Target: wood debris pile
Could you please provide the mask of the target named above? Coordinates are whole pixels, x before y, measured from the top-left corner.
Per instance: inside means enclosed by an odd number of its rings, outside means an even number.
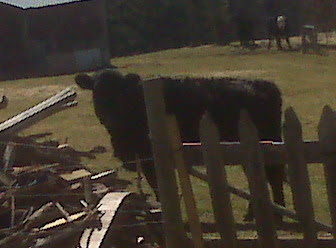
[[[94,159],[96,154],[105,152],[104,147],[95,147],[89,151],[77,151],[69,145],[51,139],[45,140],[52,133],[45,133],[27,136],[18,136],[18,132],[51,115],[65,109],[76,106],[75,98],[77,94],[72,89],[67,88],[54,96],[0,124],[0,153],[4,159],[0,160],[0,247],[16,247],[20,248],[37,247],[113,247],[141,247],[145,236],[150,243],[158,243],[161,234],[154,235],[156,227],[151,229],[150,225],[144,224],[153,218],[150,213],[150,207],[144,197],[128,192],[122,192],[130,182],[118,178],[116,171],[110,170],[94,175],[83,166],[82,158]],[[7,98],[1,97],[0,109],[7,105]]]

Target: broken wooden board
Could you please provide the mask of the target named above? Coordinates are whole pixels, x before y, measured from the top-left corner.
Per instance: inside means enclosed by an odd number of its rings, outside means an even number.
[[[116,172],[116,170],[110,170],[106,171],[96,174],[92,176],[91,175],[91,180],[98,180],[105,177],[112,175],[113,176]]]
[[[39,229],[41,231],[43,231],[57,227],[59,227],[68,223],[71,222],[75,221],[81,218],[87,214],[86,212],[80,212],[69,216],[69,220],[68,220],[65,218],[61,218],[54,221],[50,223],[48,223]]]
[[[85,229],[81,237],[79,245],[80,248],[100,248],[103,243],[103,241],[111,225],[113,225],[113,221],[119,208],[123,202],[131,193],[129,192],[112,192],[107,194],[102,198],[98,204],[98,210],[102,213],[102,217],[100,219],[101,223],[101,227],[99,230],[90,228]]]
[[[70,87],[65,89],[53,96],[25,111],[24,111],[0,124],[0,137],[10,136],[20,131],[49,116],[74,105],[74,100],[76,96],[76,92]]]
[[[77,181],[86,177],[88,177],[92,175],[92,173],[85,169],[79,169],[68,173],[64,173],[60,175],[61,178],[66,181],[69,182]]]

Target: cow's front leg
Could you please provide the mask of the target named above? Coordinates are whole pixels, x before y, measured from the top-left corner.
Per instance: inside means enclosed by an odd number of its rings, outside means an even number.
[[[269,38],[268,41],[268,50],[270,50],[272,45],[272,38]]]
[[[278,50],[282,50],[281,39],[280,37],[277,37],[276,40]]]
[[[286,37],[286,41],[290,50],[292,50],[292,47],[290,43],[289,37]]]

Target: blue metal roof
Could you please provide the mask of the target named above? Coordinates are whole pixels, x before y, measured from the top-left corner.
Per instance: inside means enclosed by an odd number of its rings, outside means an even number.
[[[38,8],[46,7],[51,6],[70,3],[81,2],[85,0],[0,0],[0,4],[2,3],[16,7],[23,9]]]

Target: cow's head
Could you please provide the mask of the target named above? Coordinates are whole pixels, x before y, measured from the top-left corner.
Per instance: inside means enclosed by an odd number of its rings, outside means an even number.
[[[75,81],[79,87],[80,86],[83,89],[93,90],[94,86],[94,79],[90,75],[83,73],[76,75],[75,80]]]
[[[116,89],[119,88],[129,87],[133,85],[137,85],[141,80],[140,76],[136,74],[131,73],[124,76],[119,72],[115,70],[103,70],[91,76],[91,75],[85,73],[81,73],[75,76],[75,83],[83,89],[92,90],[94,90],[97,85],[101,85],[99,86],[105,85],[105,87],[114,88]]]
[[[277,21],[277,26],[280,30],[284,30],[286,26],[287,18],[286,16],[280,15],[278,17],[277,15],[276,23]]]

